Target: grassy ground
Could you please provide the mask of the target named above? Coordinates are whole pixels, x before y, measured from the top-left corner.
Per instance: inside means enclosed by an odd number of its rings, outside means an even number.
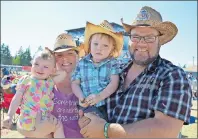
[[[197,120],[194,124],[186,125],[184,125],[181,131],[182,135],[182,138],[198,138],[197,129]],[[16,131],[16,126],[14,126],[12,130],[2,129],[1,130],[1,138],[24,138],[24,136],[23,136]],[[191,115],[197,117],[197,101],[193,101],[193,105],[191,113]],[[1,113],[1,120],[2,122],[2,118],[3,118]]]
[[[182,131],[181,131],[184,138],[198,138],[197,129],[198,131],[197,127],[198,128],[197,122],[196,120],[194,124],[186,125],[183,126]],[[193,101],[193,106],[191,112],[191,116],[193,116],[197,118],[198,118],[197,107],[197,101]]]

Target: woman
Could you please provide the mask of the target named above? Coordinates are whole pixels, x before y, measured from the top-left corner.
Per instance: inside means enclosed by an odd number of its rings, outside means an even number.
[[[78,101],[77,97],[72,93],[70,78],[72,73],[75,68],[76,64],[78,61],[78,50],[75,43],[70,35],[64,33],[59,35],[56,39],[56,40],[53,51],[55,54],[56,62],[56,66],[57,70],[62,70],[66,71],[67,74],[64,80],[60,83],[55,85],[53,90],[54,94],[54,108],[52,114],[49,118],[43,120],[44,123],[42,128],[39,128],[42,130],[35,138],[39,137],[40,138],[44,136],[44,133],[49,133],[53,130],[49,128],[55,128],[58,124],[59,126],[58,121],[61,121],[63,125],[64,130],[65,138],[82,138],[82,136],[80,133],[80,129],[78,123],[78,111],[77,107]],[[46,138],[51,138],[53,137],[53,133],[45,137]],[[37,119],[41,118],[41,114],[37,114]]]
[[[64,131],[66,139],[67,138],[82,138],[82,136],[80,133],[80,129],[78,123],[78,111],[77,107],[78,101],[77,97],[73,94],[71,87],[71,80],[70,82],[71,75],[78,61],[78,51],[75,43],[72,39],[72,36],[63,33],[58,36],[55,43],[53,51],[55,52],[56,64],[57,70],[62,70],[66,71],[67,75],[65,79],[65,80],[60,83],[55,85],[54,90],[54,109],[52,113],[55,117],[63,123]]]

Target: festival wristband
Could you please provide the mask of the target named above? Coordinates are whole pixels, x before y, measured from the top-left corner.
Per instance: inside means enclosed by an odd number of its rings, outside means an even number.
[[[105,138],[109,138],[108,135],[108,128],[110,124],[111,123],[106,122],[104,126],[104,134]]]

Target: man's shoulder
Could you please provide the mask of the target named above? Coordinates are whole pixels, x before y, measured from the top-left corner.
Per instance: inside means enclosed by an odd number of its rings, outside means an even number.
[[[176,73],[182,76],[186,76],[186,74],[184,70],[180,67],[173,64],[173,63],[166,59],[161,58],[161,61],[158,68],[162,70],[166,73],[168,74],[175,73]]]

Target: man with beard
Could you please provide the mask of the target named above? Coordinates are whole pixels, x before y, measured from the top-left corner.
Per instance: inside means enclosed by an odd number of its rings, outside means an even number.
[[[107,99],[108,121],[106,121],[90,113],[85,113],[79,112],[81,116],[79,123],[81,129],[81,133],[84,137],[89,138],[153,138],[157,137],[161,138],[165,137],[170,138],[176,138],[178,135],[184,123],[189,123],[192,95],[192,91],[187,79],[184,71],[180,68],[174,65],[169,61],[160,57],[159,53],[161,46],[172,40],[176,35],[178,31],[176,25],[170,22],[163,22],[160,13],[150,7],[145,6],[141,9],[134,22],[130,25],[123,23],[123,27],[130,35],[131,45],[128,47],[131,54],[132,60],[125,68],[120,76],[120,84],[117,92]]]

